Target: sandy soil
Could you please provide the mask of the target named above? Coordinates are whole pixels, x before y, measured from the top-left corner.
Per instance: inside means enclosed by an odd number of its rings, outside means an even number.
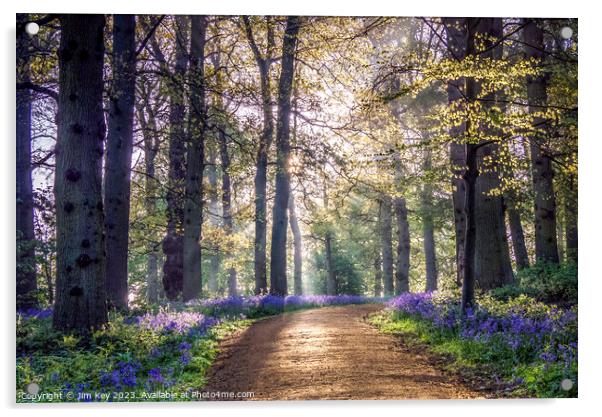
[[[209,380],[204,392],[254,392],[253,400],[388,399],[449,399],[478,398],[483,395],[471,390],[454,377],[437,370],[427,356],[403,346],[399,339],[379,332],[365,321],[366,316],[380,309],[379,305],[353,305],[316,309],[284,314],[258,322],[222,342],[220,354],[209,372]]]

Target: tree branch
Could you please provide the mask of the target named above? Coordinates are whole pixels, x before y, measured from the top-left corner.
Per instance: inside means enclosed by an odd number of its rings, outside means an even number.
[[[41,93],[53,99],[58,103],[58,93],[55,91],[49,88],[35,84],[31,82],[27,81],[28,82],[20,82],[16,84],[16,90],[23,90],[27,89]]]

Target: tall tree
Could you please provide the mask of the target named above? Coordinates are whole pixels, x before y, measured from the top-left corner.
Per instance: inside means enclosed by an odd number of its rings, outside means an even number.
[[[458,285],[462,285],[462,278],[464,274],[464,252],[466,229],[466,221],[464,213],[464,205],[466,200],[465,191],[465,182],[462,177],[464,171],[466,158],[466,150],[462,138],[466,130],[466,120],[458,120],[451,128],[449,133],[452,138],[450,145],[450,157],[452,168],[452,196],[454,216],[457,273],[456,278]],[[443,18],[447,39],[447,47],[452,59],[459,62],[465,59],[467,51],[467,18]],[[457,106],[464,98],[466,81],[464,77],[458,77],[457,79],[451,80],[447,83],[448,104],[452,107]]]
[[[379,219],[381,246],[384,293],[385,296],[390,296],[394,294],[393,267],[392,233],[392,204],[390,196],[383,195],[380,199],[380,206]]]
[[[164,84],[161,78],[153,82],[142,75],[137,83],[140,99],[135,103],[137,119],[143,136],[143,143],[145,170],[144,189],[144,205],[147,216],[152,219],[157,218],[159,209],[158,204],[159,196],[159,181],[156,176],[157,160],[162,137],[158,127],[158,121],[163,100],[152,99],[152,92],[160,89]],[[161,243],[157,237],[153,236],[147,243],[147,299],[149,303],[157,303],[163,294],[161,282],[159,276],[159,266],[160,258],[159,247]],[[137,22],[148,35],[153,52],[160,52],[156,38],[156,33],[143,16],[138,16]],[[166,72],[166,64],[163,56],[160,54],[155,57],[159,62],[162,68]],[[163,19],[154,24],[159,24]]]
[[[169,121],[169,155],[168,186],[166,195],[167,209],[167,232],[162,245],[165,258],[163,269],[163,284],[166,296],[170,300],[176,300],[181,294],[183,290],[183,210],[184,183],[185,173],[183,167],[185,166],[184,161],[186,137],[185,124],[186,111],[185,98],[185,79],[188,63],[188,55],[187,46],[189,18],[178,14],[175,18],[175,67],[173,73],[169,71],[164,56],[160,58],[163,70],[167,75],[170,98]],[[153,48],[160,57],[161,52],[156,42]]]
[[[504,199],[512,243],[513,251],[516,264],[517,270],[521,270],[529,267],[529,259],[525,241],[524,231],[521,220],[520,213],[512,196],[505,194]]]
[[[326,279],[326,295],[336,295],[337,291],[337,283],[336,274],[333,257],[333,235],[332,226],[329,222],[325,224],[324,240]],[[323,193],[323,203],[325,212],[328,212],[329,206],[329,192],[327,178],[324,174]]]
[[[289,207],[288,205],[290,226],[293,237],[294,261],[294,295],[302,295],[303,291],[302,280],[302,263],[303,259],[302,250],[302,238],[296,211],[294,194],[292,188],[289,192]]]
[[[395,272],[395,294],[398,295],[409,291],[409,279],[410,257],[410,236],[408,218],[408,212],[405,198],[401,197],[396,197],[393,202],[396,220],[397,240],[397,244]]]
[[[208,213],[210,222],[213,227],[219,227],[221,223],[221,217],[219,203],[218,181],[217,176],[217,152],[214,141],[207,143],[207,151],[208,159],[206,168],[208,183],[208,187],[207,192],[209,196]],[[208,289],[211,294],[216,294],[218,290],[218,277],[220,266],[220,253],[216,244],[213,252],[210,256],[210,262],[208,282]]]
[[[336,295],[337,291],[337,280],[333,256],[333,228],[332,223],[328,222],[324,224],[325,228],[324,235],[325,264],[326,274],[326,295]],[[323,188],[322,192],[323,202],[323,208],[326,213],[329,209],[330,198],[329,183],[326,175],[323,176]]]
[[[554,175],[551,158],[546,150],[546,125],[548,121],[541,114],[547,106],[547,86],[550,75],[545,70],[537,75],[527,77],[527,91],[529,110],[533,117],[533,132],[529,139],[530,145],[535,222],[535,247],[536,261],[558,263],[558,251],[556,231],[556,205],[553,182]],[[542,22],[529,19],[524,22],[523,35],[526,57],[535,60],[539,66],[545,65],[546,52],[543,37]]]
[[[565,228],[566,252],[567,258],[576,262],[578,259],[578,203],[577,182],[574,175],[570,174],[568,178],[568,190],[564,198]]]
[[[395,214],[396,224],[397,244],[395,266],[395,286],[394,291],[397,296],[409,290],[410,249],[410,235],[406,199],[402,196],[403,190],[401,185],[403,182],[403,167],[400,154],[396,153],[394,158],[395,172],[395,181],[398,195],[393,200],[393,209]]]
[[[510,189],[504,191],[502,195],[502,209],[507,215],[509,229],[511,238],[514,257],[518,271],[529,267],[529,259],[525,241],[524,232],[518,205],[519,200],[517,190]],[[500,40],[493,48],[493,59],[498,60],[502,60],[504,51],[503,32],[503,24],[502,19],[494,19],[492,29],[492,34],[494,39]],[[502,114],[507,112],[507,98],[504,91],[500,90],[495,93],[495,101]],[[511,179],[515,177],[513,170],[512,164],[504,164],[505,166],[499,168],[504,170],[507,177]],[[497,135],[504,136],[501,130]]]
[[[36,294],[37,290],[35,258],[34,212],[32,178],[31,151],[32,136],[31,131],[31,111],[32,99],[30,90],[17,88],[16,95],[16,210],[17,271],[16,282],[17,309],[21,310],[37,306]],[[17,14],[17,41],[16,48],[17,64],[16,68],[17,83],[30,83],[30,69],[29,50],[30,38],[24,29],[28,19],[28,14]]]
[[[291,97],[294,74],[294,66],[297,41],[301,20],[299,16],[288,16],[283,39],[281,69],[278,91],[278,115],[276,139],[277,150],[276,167],[276,182],[273,215],[270,269],[270,294],[283,296],[287,294],[286,251],[287,227],[288,221],[287,214],[289,195],[289,176],[288,169],[290,149],[290,125]]]
[[[199,298],[202,286],[201,265],[201,250],[200,243],[202,223],[203,195],[202,185],[203,181],[205,132],[206,128],[205,77],[204,67],[205,63],[205,49],[207,22],[207,16],[193,15],[191,17],[189,85],[190,83],[189,139],[187,143],[186,174],[185,186],[183,248],[183,301]]]
[[[465,313],[474,306],[475,280],[476,226],[476,184],[479,173],[477,163],[477,153],[479,145],[471,138],[466,138],[471,140],[465,144],[465,169],[463,175],[465,201],[463,205],[463,211],[465,226],[462,266],[462,299],[461,304],[462,312]],[[476,55],[475,38],[477,33],[485,33],[481,27],[479,32],[479,18],[467,18],[465,23],[467,36],[467,56]],[[465,82],[465,89],[466,99],[469,104],[477,98],[477,86],[474,77],[466,77]],[[476,130],[468,119],[465,123],[467,135],[474,135]]]
[[[326,281],[326,295],[337,295],[337,284],[335,267],[334,266],[332,242],[333,238],[332,233],[329,229],[325,236],[325,264],[327,272]]]
[[[86,332],[107,323],[105,272],[104,214],[101,189],[103,145],[105,134],[105,125],[103,111],[103,74],[105,17],[101,15],[61,15],[61,35],[59,51],[59,88],[55,182],[57,259],[56,300],[53,313],[53,325],[58,330]]]
[[[380,255],[379,253],[374,259],[374,265],[373,263],[374,271],[374,297],[382,297],[382,267]]]
[[[477,279],[481,288],[488,289],[503,285],[512,280],[508,248],[506,238],[501,197],[492,196],[491,191],[499,187],[499,175],[495,167],[488,166],[486,162],[496,159],[497,144],[481,139],[487,128],[469,117],[465,122],[466,132],[465,143],[465,169],[463,175],[465,190],[464,212],[466,227],[464,242],[462,293],[462,309],[465,313],[474,303],[475,283]],[[472,59],[480,54],[491,59],[498,22],[491,18],[468,18],[466,22],[467,56]],[[466,106],[470,109],[481,96],[481,80],[471,76],[465,79],[465,90]],[[486,104],[494,101],[490,92],[485,99]],[[484,40],[484,49],[480,43]]]
[[[254,259],[255,294],[267,293],[266,252],[267,213],[266,204],[266,195],[268,155],[274,132],[270,70],[273,59],[273,51],[275,47],[273,23],[272,18],[268,16],[265,17],[266,35],[267,45],[263,54],[257,45],[249,17],[244,16],[243,20],[247,39],[259,69],[263,116],[263,128],[258,147],[257,154],[255,181],[255,226]]]
[[[149,101],[148,92],[145,92],[141,103],[136,104],[137,119],[142,131],[144,146],[145,177],[144,184],[144,204],[146,215],[152,218],[156,216],[157,212],[157,180],[155,177],[155,162],[159,147],[159,136],[156,121],[156,113]],[[159,286],[158,267],[159,257],[157,243],[151,240],[148,244],[147,249],[147,299],[149,303],[156,303],[159,299]]]
[[[511,263],[507,238],[503,201],[499,191],[501,187],[499,158],[500,146],[495,139],[492,143],[480,138],[477,153],[478,176],[476,184],[476,201],[475,206],[476,236],[475,271],[477,284],[484,290],[500,287],[512,282],[514,278]],[[499,61],[502,57],[502,18],[481,18],[474,24],[478,25],[477,39],[472,42],[476,43],[483,42],[483,46],[468,46],[473,48],[472,53],[477,55],[479,59],[487,58]],[[500,97],[498,91],[490,92],[482,97],[482,84],[481,80],[475,80],[475,99],[483,101],[485,109],[491,109]],[[501,134],[480,121],[479,126],[475,126],[478,137],[490,135]]]
[[[220,154],[222,173],[222,198],[223,220],[224,231],[227,237],[231,237],[233,233],[232,198],[230,171],[230,156],[228,146],[229,141],[225,130],[225,126],[221,126],[218,133],[220,145]],[[228,270],[228,294],[231,296],[237,296],[237,273],[235,268],[232,265]]]
[[[432,185],[427,182],[420,191],[420,201],[422,222],[423,240],[423,246],[425,257],[426,287],[426,291],[433,291],[437,290],[438,284],[438,277],[437,264],[436,249],[434,233],[433,208],[432,204],[433,194]],[[423,169],[427,172],[431,170],[431,158],[430,151],[426,149],[426,153],[423,165]]]
[[[215,89],[217,93],[214,95],[215,127],[219,148],[221,163],[221,191],[223,226],[226,237],[231,238],[234,232],[234,226],[232,210],[232,190],[230,170],[231,170],[231,152],[229,145],[231,140],[228,130],[228,121],[222,95],[224,91],[224,72],[222,67],[221,56],[222,53],[218,35],[216,35],[215,50],[212,55],[212,63],[214,68],[215,78]],[[228,281],[228,294],[231,296],[236,296],[238,292],[237,273],[235,266],[230,266],[227,271]]]
[[[111,87],[107,139],[107,152],[105,168],[104,201],[106,211],[105,224],[106,246],[106,282],[109,307],[120,309],[128,309],[128,240],[129,226],[131,165],[133,142],[133,131],[136,73],[135,32],[136,24],[135,15],[113,15],[113,39],[112,66],[113,82]]]

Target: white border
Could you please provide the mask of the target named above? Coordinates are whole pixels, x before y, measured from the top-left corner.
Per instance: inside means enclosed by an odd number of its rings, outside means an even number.
[[[0,393],[3,405],[11,416],[16,411],[23,415],[65,416],[76,415],[94,416],[117,412],[164,416],[167,411],[199,415],[290,416],[303,416],[334,412],[352,416],[364,416],[374,409],[383,414],[404,415],[435,415],[447,417],[473,415],[504,416],[526,412],[548,416],[589,415],[592,409],[600,408],[596,401],[600,384],[600,354],[601,348],[599,299],[602,279],[599,241],[602,237],[600,185],[602,142],[600,131],[600,68],[600,10],[584,2],[507,0],[499,2],[434,0],[418,2],[395,0],[304,0],[293,2],[284,0],[160,1],[105,0],[94,2],[67,0],[10,0],[2,2],[2,51],[0,69],[4,86],[0,106],[0,126],[2,130],[0,156],[3,201],[0,215],[1,229],[4,233],[0,250],[4,302],[2,308],[5,333],[2,344],[2,370],[0,378]],[[580,371],[579,380],[580,398],[576,400],[520,400],[464,401],[324,402],[210,404],[127,404],[89,407],[85,405],[14,406],[14,287],[13,280],[15,268],[14,253],[15,138],[14,71],[15,53],[14,32],[16,12],[121,13],[256,14],[356,15],[443,16],[570,17],[579,17],[580,105],[580,198],[579,202],[580,254],[580,330],[579,339]]]

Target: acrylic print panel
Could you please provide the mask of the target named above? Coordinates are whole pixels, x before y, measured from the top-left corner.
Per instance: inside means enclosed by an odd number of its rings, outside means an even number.
[[[178,401],[551,398],[577,396],[577,19],[510,18],[17,14],[16,143],[17,147],[16,402],[115,402]]]

